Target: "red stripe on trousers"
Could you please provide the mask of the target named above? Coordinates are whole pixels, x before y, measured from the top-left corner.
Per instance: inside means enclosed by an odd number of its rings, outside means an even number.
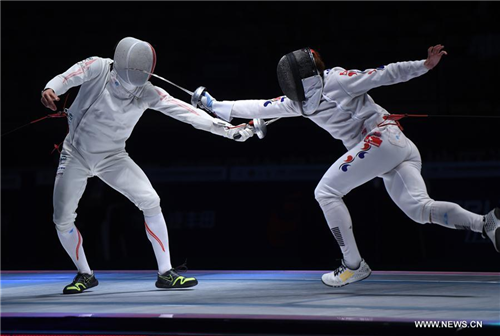
[[[79,249],[81,245],[81,235],[78,229],[77,228],[78,238],[78,243],[76,249],[76,259],[79,260]]]
[[[146,222],[145,221],[145,226],[147,231],[160,245],[163,251],[164,253],[165,251],[164,246],[161,241],[151,230],[148,226]]]

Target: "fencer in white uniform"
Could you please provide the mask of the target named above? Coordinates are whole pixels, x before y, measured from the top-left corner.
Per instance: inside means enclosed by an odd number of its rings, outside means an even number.
[[[121,40],[115,50],[114,59],[91,57],[79,62],[47,83],[42,93],[42,102],[46,107],[56,110],[55,101],[72,87],[80,86],[79,92],[68,112],[69,132],[65,139],[56,175],[53,198],[54,211],[53,218],[60,241],[78,269],[78,273],[73,282],[64,288],[63,293],[68,294],[79,293],[98,284],[85,256],[82,237],[75,224],[77,206],[86,186],[88,178],[96,176],[132,201],[144,213],[146,233],[153,247],[159,268],[156,286],[161,288],[190,287],[197,284],[197,279],[179,276],[171,266],[167,228],[160,206],[160,199],[144,172],[129,156],[125,149],[126,141],[130,136],[134,127],[146,109],[154,109],[201,130],[239,141],[244,141],[253,135],[252,128],[245,125],[235,128],[227,122],[211,117],[207,113],[173,97],[161,88],[153,85],[148,81],[156,63],[156,53],[149,43],[130,37]]]
[[[500,209],[496,208],[486,215],[475,214],[449,202],[436,201],[429,197],[421,172],[421,157],[415,144],[405,136],[396,122],[384,119],[389,113],[375,102],[367,92],[373,88],[404,82],[424,74],[437,65],[445,51],[441,45],[429,48],[427,60],[392,63],[375,69],[360,70],[347,70],[338,66],[327,70],[318,53],[308,48],[298,50],[283,56],[278,65],[278,79],[284,96],[269,100],[217,101],[207,93],[201,100],[202,105],[229,122],[233,117],[244,118],[268,118],[304,116],[328,132],[333,137],[342,141],[347,150],[327,171],[315,190],[315,197],[322,209],[327,222],[343,254],[341,266],[333,272],[323,275],[322,280],[328,286],[338,287],[367,278],[372,271],[361,257],[355,241],[351,218],[342,198],[352,190],[376,177],[381,177],[391,198],[405,214],[417,223],[431,223],[454,229],[464,229],[482,233],[491,239],[496,250],[500,252]]]

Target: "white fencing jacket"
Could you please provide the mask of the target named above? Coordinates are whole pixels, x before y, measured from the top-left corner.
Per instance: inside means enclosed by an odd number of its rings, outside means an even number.
[[[68,111],[69,132],[68,136],[70,143],[84,155],[93,155],[104,156],[124,150],[126,141],[130,136],[136,124],[146,109],[151,108],[183,122],[191,124],[195,128],[230,138],[231,135],[226,127],[231,125],[221,120],[213,118],[205,112],[171,96],[162,88],[154,86],[149,82],[143,87],[130,86],[119,78],[114,70],[110,71],[112,59],[96,57],[90,57],[74,65],[65,72],[55,77],[47,83],[46,88],[51,88],[58,96],[63,94],[73,87],[81,85],[78,95]]]
[[[383,116],[389,114],[386,110],[374,102],[367,92],[376,87],[400,83],[425,74],[428,70],[424,65],[424,60],[393,63],[376,69],[358,70],[346,70],[340,67],[329,69],[324,72],[324,84],[322,90],[321,98],[314,109],[317,113],[309,117],[314,122],[329,133],[335,138],[342,141],[348,150],[361,141],[364,136],[384,120]],[[301,116],[300,103],[292,101],[284,96],[269,100],[247,100],[214,102],[213,109],[218,116],[229,121],[234,117],[251,119],[256,118],[268,118]],[[304,85],[306,98],[317,96],[318,87],[312,84],[309,88],[305,80]],[[309,103],[305,100],[304,107]]]

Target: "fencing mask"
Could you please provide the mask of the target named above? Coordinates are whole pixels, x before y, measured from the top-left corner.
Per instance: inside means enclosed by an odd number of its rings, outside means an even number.
[[[114,68],[120,78],[129,84],[140,87],[146,84],[150,76],[149,73],[153,73],[156,63],[156,56],[154,48],[148,43],[132,37],[126,37],[119,42],[115,50],[114,59]],[[147,73],[141,72],[146,71]]]
[[[280,59],[277,68],[277,75],[280,86],[284,94],[290,99],[294,101],[301,102],[306,99],[302,80],[312,76],[319,75],[319,72],[316,66],[312,52],[310,48],[304,48],[287,54]]]

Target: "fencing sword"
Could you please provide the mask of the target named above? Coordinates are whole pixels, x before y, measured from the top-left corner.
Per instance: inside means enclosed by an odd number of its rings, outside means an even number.
[[[206,91],[206,88],[202,86],[198,87],[194,92],[192,92],[164,78],[155,74],[149,73],[150,75],[160,79],[178,88],[190,95],[191,95],[191,105],[202,109],[206,111],[203,106],[201,103],[201,99],[203,95]],[[248,124],[253,126],[255,130],[255,134],[261,139],[265,137],[267,133],[267,126],[282,118],[279,117],[266,121],[262,119],[258,119],[256,118],[249,122]],[[143,72],[147,73],[149,72],[144,71]],[[211,111],[207,111],[211,114]]]
[[[211,115],[214,113],[203,108],[203,107],[200,103],[202,97],[206,90],[206,88],[202,86],[198,87],[195,91],[191,91],[165,78],[156,74],[144,70],[133,68],[128,68],[125,70],[133,70],[142,72],[151,76],[155,77],[172,85],[176,87],[191,96],[191,105],[195,107],[203,109],[203,110]]]
[[[202,86],[198,87],[195,91],[191,91],[165,78],[153,73],[144,70],[132,68],[127,68],[130,70],[134,70],[142,72],[150,75],[168,83],[176,87],[191,96],[191,105],[197,108],[199,108],[210,114],[212,116],[214,116],[213,112],[206,109],[201,102],[202,95],[206,92],[206,88]],[[264,121],[261,119],[254,119],[247,124],[254,127],[254,131],[257,136],[261,139],[263,139],[267,133],[267,125],[268,125],[276,121],[281,118],[277,118],[269,121]],[[234,137],[237,139],[241,136],[239,134]]]
[[[191,96],[191,104],[195,107],[199,107],[199,103],[203,94],[205,93],[206,89],[206,88],[202,86],[198,87],[195,91],[191,91],[165,78],[153,73],[143,70],[132,68],[128,68],[131,70],[141,71],[142,72],[150,75],[166,82],[176,87]],[[206,111],[207,112],[211,113],[212,112]]]
[[[282,117],[278,117],[267,121],[265,121],[262,119],[254,119],[247,124],[254,126],[255,132],[259,138],[259,139],[263,139],[266,136],[267,132],[267,126],[275,122],[280,119]]]

